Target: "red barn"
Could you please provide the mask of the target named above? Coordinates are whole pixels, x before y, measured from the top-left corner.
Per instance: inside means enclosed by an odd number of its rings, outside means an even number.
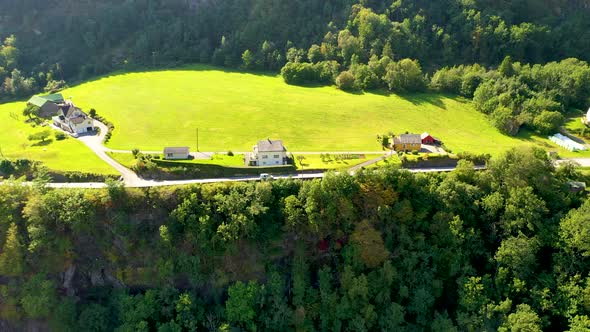
[[[422,134],[421,133],[421,138],[422,144],[431,145],[435,144],[436,140],[436,139],[426,132]]]

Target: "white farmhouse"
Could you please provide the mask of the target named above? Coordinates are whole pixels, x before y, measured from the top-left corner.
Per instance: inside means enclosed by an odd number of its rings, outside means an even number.
[[[258,142],[258,144],[253,147],[253,153],[249,154],[248,158],[246,158],[248,165],[253,166],[270,166],[287,165],[289,160],[287,154],[287,150],[283,144],[282,140],[274,140],[266,139]]]
[[[84,133],[91,132],[94,130],[94,120],[86,115],[82,110],[76,107],[69,101],[65,104],[59,106],[58,114],[52,118],[54,125],[64,130],[76,135]]]

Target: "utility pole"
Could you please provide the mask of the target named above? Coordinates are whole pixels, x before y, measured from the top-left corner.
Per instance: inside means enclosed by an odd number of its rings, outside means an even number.
[[[199,130],[200,129],[196,128],[196,136],[197,148],[197,152],[199,152]]]

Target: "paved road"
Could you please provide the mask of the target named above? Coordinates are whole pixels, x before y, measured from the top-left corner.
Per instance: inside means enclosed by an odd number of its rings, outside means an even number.
[[[117,170],[122,176],[124,183],[128,186],[134,186],[141,185],[145,181],[139,177],[134,172],[123,166],[113,159],[106,153],[107,149],[104,147],[103,142],[108,129],[103,123],[95,120],[95,125],[100,128],[100,135],[83,135],[77,138],[86,145],[100,158]]]
[[[445,172],[450,172],[455,170],[455,167],[433,167],[435,168],[430,168],[410,169],[404,169],[414,173],[424,173]],[[487,166],[475,166],[474,169],[477,170],[485,170]]]
[[[253,176],[249,177],[229,178],[198,179],[188,180],[173,180],[165,181],[143,180],[133,184],[126,184],[126,187],[134,187],[138,188],[145,187],[155,187],[194,184],[200,184],[224,182],[241,182],[260,181],[259,176]],[[48,184],[49,187],[54,188],[106,188],[106,183],[89,182],[87,183],[52,183]],[[275,176],[274,179],[306,179],[323,178],[325,174],[323,173],[313,173],[311,174],[298,174],[279,176]]]
[[[558,164],[566,162],[570,162],[572,161],[579,164],[583,167],[590,167],[590,158],[570,158],[572,159],[567,159],[557,160],[556,163]]]
[[[354,166],[349,169],[349,173],[353,174],[358,170],[364,167],[366,167],[386,159],[386,158],[391,157],[394,153],[394,151],[390,150],[390,151],[384,154],[384,155],[377,158],[372,159],[362,163]]]
[[[151,180],[143,180],[134,184],[126,184],[127,187],[155,187],[179,185],[216,183],[221,182],[243,182],[260,181],[259,176],[252,176],[250,177],[226,178],[200,179],[186,180],[157,181]],[[48,186],[52,188],[94,188],[98,189],[107,187],[104,183],[90,182],[86,183],[50,183]],[[312,173],[310,174],[297,174],[278,176],[274,176],[274,179],[297,179],[306,180],[325,177],[326,173]],[[437,168],[417,169],[404,169],[408,172],[416,173],[450,172],[454,170],[454,167],[441,167]],[[485,169],[485,166],[476,166],[475,169],[480,170]]]

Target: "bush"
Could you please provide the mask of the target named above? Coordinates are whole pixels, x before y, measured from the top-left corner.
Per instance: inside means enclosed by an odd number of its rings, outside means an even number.
[[[68,87],[68,86],[64,80],[50,80],[46,85],[44,89],[45,92],[52,93],[62,90]]]
[[[31,134],[28,136],[28,140],[33,141],[40,140],[41,142],[45,142],[45,141],[51,134],[51,130],[47,129],[46,129],[39,132]]]
[[[317,80],[317,75],[312,64],[308,63],[302,63],[288,62],[281,70],[281,74],[285,82],[289,84],[293,84],[298,85],[307,83],[312,82]]]
[[[92,111],[94,110],[94,116],[92,116],[95,120],[99,121],[106,125],[108,130],[106,134],[105,135],[104,143],[106,144],[110,139],[112,135],[112,132],[115,128],[114,124],[113,124],[109,121],[103,117],[96,113],[94,109],[91,109],[89,114],[92,114]]]
[[[316,64],[307,63],[289,62],[281,69],[281,74],[285,82],[289,84],[299,85],[313,83],[332,84],[338,72],[339,64],[334,61],[323,61]]]
[[[426,84],[421,67],[417,60],[403,59],[398,62],[391,62],[387,67],[387,71],[384,77],[384,81],[387,83],[389,90],[397,92],[419,92],[425,90]]]
[[[0,172],[5,175],[10,175],[14,173],[15,169],[15,168],[14,164],[10,161],[6,159],[2,159],[0,162]]]
[[[340,73],[336,79],[336,84],[339,89],[346,91],[353,90],[355,86],[355,78],[351,71],[345,71],[341,73]]]
[[[234,154],[231,150],[227,152],[227,155],[230,156],[234,156]]]
[[[551,111],[544,111],[533,119],[533,125],[539,133],[547,135],[552,134],[558,131],[564,120],[564,117],[559,112]]]
[[[490,117],[493,125],[502,132],[513,136],[517,134],[520,128],[521,124],[518,120],[513,114],[511,110],[505,107],[500,107],[491,113]]]
[[[65,133],[58,131],[56,133],[55,131],[55,136],[56,140],[63,140],[67,138],[67,135]]]
[[[137,159],[140,152],[141,151],[137,148],[133,148],[135,149],[132,149],[132,153],[135,159]]]

